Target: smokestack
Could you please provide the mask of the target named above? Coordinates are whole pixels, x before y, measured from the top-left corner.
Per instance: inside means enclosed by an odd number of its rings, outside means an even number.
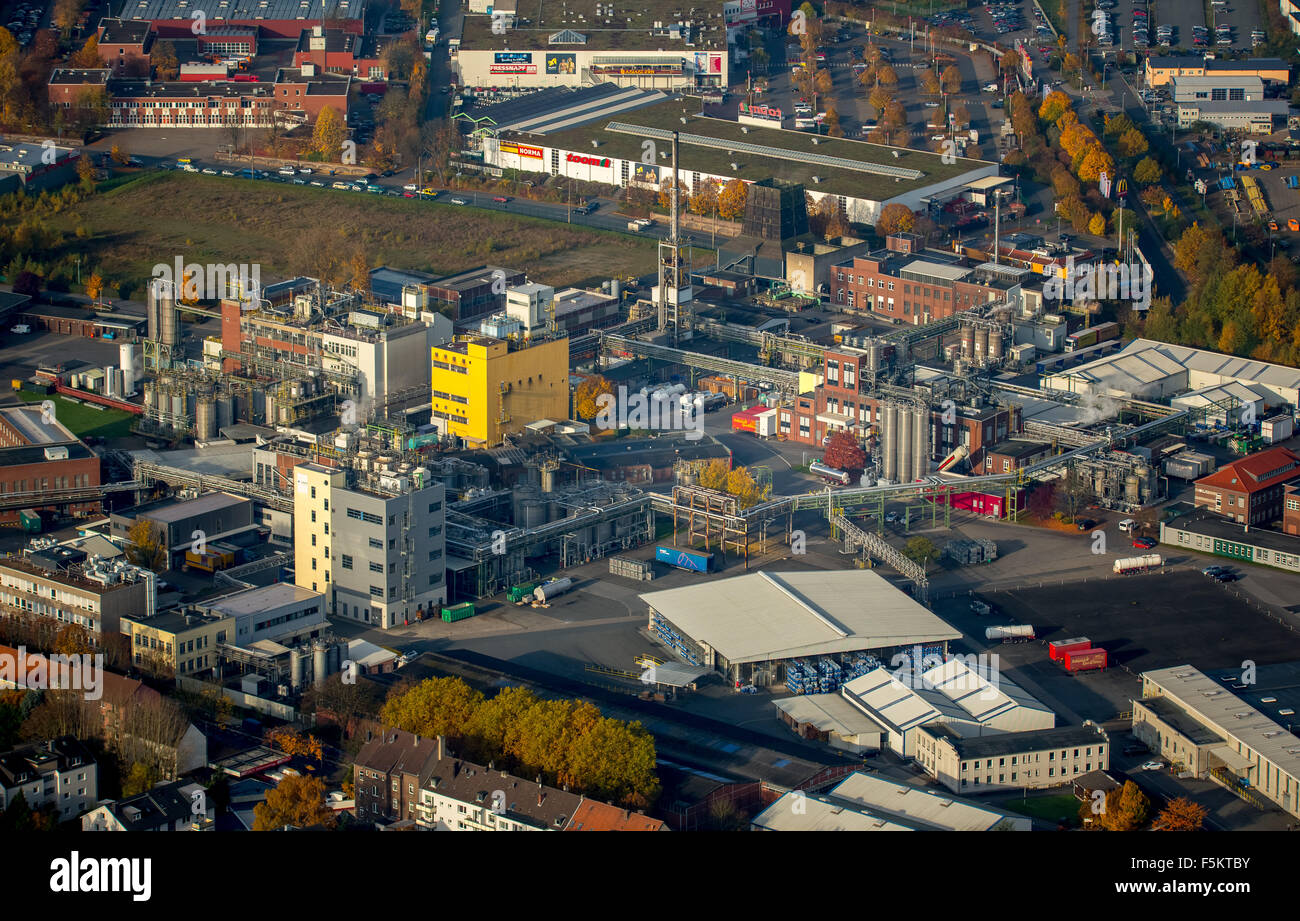
[[[673,179],[671,199],[671,241],[675,244],[678,240],[679,227],[678,206],[679,183],[678,166],[678,149],[679,133],[674,131],[672,137],[672,171]]]

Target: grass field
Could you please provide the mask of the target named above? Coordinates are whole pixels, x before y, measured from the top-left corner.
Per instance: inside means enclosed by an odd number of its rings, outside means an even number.
[[[990,804],[1001,810],[1022,814],[1051,823],[1055,823],[1062,818],[1066,818],[1069,826],[1078,825],[1078,813],[1081,803],[1071,793],[1046,796],[1013,797],[1005,799],[991,800]]]
[[[59,395],[46,395],[31,391],[24,390],[16,394],[25,402],[34,404],[48,399],[55,403],[55,419],[79,437],[93,437],[108,439],[128,436],[134,417],[131,413],[110,408],[94,409],[86,404],[73,402]]]
[[[87,238],[71,242],[93,261],[110,284],[128,282],[137,287],[130,297],[138,297],[155,264],[172,262],[178,255],[195,262],[260,264],[267,281],[307,272],[303,259],[303,239],[318,240],[323,228],[337,236],[339,250],[347,256],[360,247],[370,265],[448,274],[490,263],[516,268],[554,286],[597,284],[604,279],[654,271],[655,242],[533,218],[428,202],[181,173],[146,173],[116,186],[52,218],[50,223],[71,235],[78,225],[90,229]]]

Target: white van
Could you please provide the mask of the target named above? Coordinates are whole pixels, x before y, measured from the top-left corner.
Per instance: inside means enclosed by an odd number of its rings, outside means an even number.
[[[1136,520],[1130,518],[1120,521],[1117,526],[1120,532],[1125,533],[1130,533],[1133,531],[1137,524]]]
[[[31,333],[31,327],[27,324],[17,324],[10,329],[11,333],[18,335],[25,335]]]

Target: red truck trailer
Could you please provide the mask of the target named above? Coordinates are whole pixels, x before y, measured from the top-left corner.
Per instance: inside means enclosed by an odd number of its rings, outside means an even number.
[[[1075,638],[1059,641],[1049,642],[1049,659],[1055,661],[1063,660],[1065,653],[1084,650],[1091,648],[1091,641],[1087,638]]]
[[[1063,661],[1066,671],[1075,672],[1089,670],[1098,670],[1107,668],[1107,654],[1104,649],[1094,648],[1071,651],[1064,653]]]

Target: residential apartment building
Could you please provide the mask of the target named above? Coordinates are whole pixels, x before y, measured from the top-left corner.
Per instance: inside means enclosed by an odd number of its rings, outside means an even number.
[[[568,377],[569,353],[567,338],[521,342],[474,336],[431,349],[433,402],[432,421],[445,434],[456,436],[472,447],[492,447],[500,444],[505,434],[522,431],[525,426],[540,419],[564,420],[570,416]]]
[[[921,726],[917,735],[915,759],[931,777],[955,793],[966,795],[1010,789],[1034,789],[1065,785],[1084,774],[1109,768],[1110,739],[1101,727],[1090,723],[1081,726],[998,733],[965,737],[938,721]]]
[[[67,821],[94,807],[98,800],[98,766],[90,750],[77,739],[71,735],[26,745],[0,753],[0,811],[7,810],[21,793],[29,808],[50,811],[59,822]]]
[[[444,745],[441,737],[421,737],[402,730],[386,729],[379,736],[371,738],[359,751],[354,761],[355,815],[359,820],[380,824],[418,820],[422,786]]]
[[[1142,673],[1142,698],[1133,700],[1132,735],[1180,770],[1188,771],[1201,778],[1210,777],[1229,788],[1248,790],[1247,798],[1260,798],[1259,805],[1275,804],[1290,815],[1300,817],[1300,750],[1290,729],[1294,728],[1296,672],[1292,664],[1259,667],[1256,685],[1242,689],[1239,670],[1215,678],[1187,664]],[[1271,680],[1270,669],[1283,672],[1278,681]]]
[[[38,405],[0,408],[0,496],[23,495],[30,498],[29,508],[44,508],[43,494],[101,485],[101,465],[99,457],[57,420],[57,415],[45,415]],[[103,507],[97,496],[67,506],[68,513],[78,516],[97,514]],[[17,523],[19,510],[0,511],[0,523]]]
[[[294,467],[294,521],[295,577],[298,586],[323,594],[330,615],[389,629],[436,613],[447,597],[445,578],[445,486],[430,482],[421,469],[404,476],[389,472],[338,468],[312,462]]]
[[[1282,446],[1262,451],[1225,465],[1214,472],[1195,481],[1195,506],[1209,509],[1241,524],[1252,525],[1268,523],[1283,517],[1283,494],[1285,486],[1300,480],[1300,456]]]
[[[154,611],[156,581],[153,573],[119,561],[92,561],[85,552],[65,547],[56,547],[40,551],[28,551],[21,557],[0,558],[0,617],[80,626],[87,630],[90,644],[98,646],[102,638],[119,634],[121,617]]]
[[[160,675],[182,675],[193,677],[211,673],[218,663],[217,645],[228,641],[233,634],[233,619],[217,615],[206,615],[173,609],[152,616],[132,615],[121,618],[121,631],[129,637],[133,665]]]
[[[194,782],[176,781],[159,785],[141,794],[105,803],[82,817],[82,831],[212,831],[215,825],[215,808],[202,785]],[[193,808],[196,802],[205,808],[197,814]]]

